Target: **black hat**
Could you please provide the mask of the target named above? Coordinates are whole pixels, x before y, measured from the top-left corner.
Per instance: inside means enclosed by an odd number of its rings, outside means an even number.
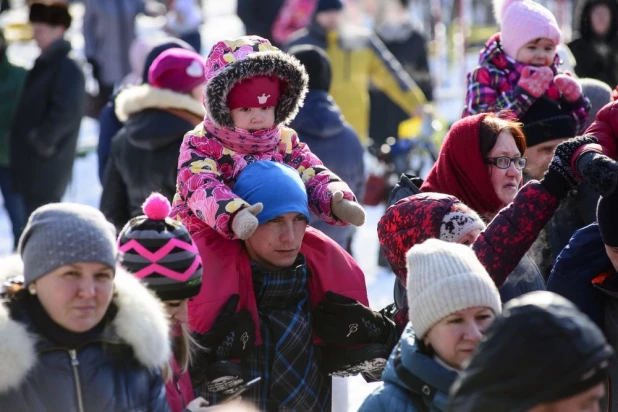
[[[460,412],[495,411],[524,412],[539,404],[552,402],[567,398],[586,391],[606,379],[610,359],[613,355],[613,350],[598,327],[568,300],[552,292],[540,291],[526,294],[506,304],[501,315],[496,318],[475,351],[470,362],[451,388],[449,409]]]
[[[343,4],[341,0],[319,0],[318,3],[315,13],[331,10],[340,10],[343,8]]]
[[[331,65],[327,54],[322,48],[311,45],[298,45],[292,47],[287,53],[295,57],[302,63],[306,70],[309,77],[309,90],[315,89],[329,91],[330,89],[332,75],[331,74]]]
[[[519,120],[521,121],[526,138],[526,145],[530,147],[555,139],[562,138],[569,138],[574,137],[577,133],[577,129],[575,120],[572,115],[555,101],[544,96],[536,100],[536,101]]]
[[[72,20],[66,3],[58,2],[37,2],[32,4],[30,8],[29,19],[30,23],[42,23],[54,26],[63,26],[66,30],[70,27]]]
[[[612,193],[612,195],[600,198],[597,207],[597,219],[602,238],[604,244],[613,247],[618,247],[618,192]]]
[[[159,193],[152,193],[142,206],[145,215],[133,218],[125,225],[118,238],[119,257],[118,261],[121,266],[143,281],[158,295],[161,300],[181,300],[192,297],[199,293],[202,282],[202,263],[199,253],[186,228],[179,222],[167,217],[170,211],[170,205],[169,200]]]

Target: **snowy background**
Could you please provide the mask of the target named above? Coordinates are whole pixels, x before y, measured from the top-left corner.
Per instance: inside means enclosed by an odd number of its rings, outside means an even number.
[[[383,206],[366,207],[367,217],[365,225],[358,230],[353,247],[354,256],[364,271],[371,305],[374,309],[378,310],[391,303],[394,277],[390,271],[380,268],[377,264],[378,248],[376,225],[384,210]],[[238,37],[244,33],[244,27],[235,14],[236,0],[204,0],[204,11],[206,22],[203,27],[203,56],[218,39]],[[97,154],[91,151],[86,157],[76,159],[72,182],[65,195],[64,201],[83,203],[98,207],[101,189],[97,173]],[[333,410],[337,412],[346,411],[356,411],[364,399],[378,384],[367,384],[360,376],[351,378],[334,380]],[[460,113],[463,91],[461,83],[454,84],[442,83],[436,90],[438,105],[438,113],[450,120],[449,115]],[[10,61],[30,67],[39,53],[33,42],[12,43],[8,50]],[[83,13],[83,5],[74,3],[71,10],[74,21],[68,36],[73,45],[77,59],[83,59],[83,38],[81,34],[81,17]],[[3,207],[0,207],[0,256],[11,254],[13,241],[8,217]],[[88,118],[83,119],[79,144],[83,147],[96,147],[98,135],[98,122]],[[160,29],[164,22],[162,18],[138,17],[138,36],[161,36]],[[23,22],[27,20],[27,9],[23,6],[23,0],[14,0],[14,9],[0,17],[0,27],[12,22]],[[460,65],[452,76],[444,76],[447,82],[459,78],[462,69]],[[433,67],[443,66],[440,62],[432,61]]]

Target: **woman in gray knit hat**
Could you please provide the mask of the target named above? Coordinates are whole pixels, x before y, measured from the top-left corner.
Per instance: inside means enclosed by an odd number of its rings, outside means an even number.
[[[408,253],[408,274],[407,285],[410,322],[390,357],[382,377],[384,384],[376,389],[365,401],[359,411],[400,411],[413,412],[426,410],[445,411],[450,387],[480,341],[486,329],[501,311],[500,296],[494,283],[472,249],[467,246],[430,238],[423,243],[412,247]]]
[[[169,411],[160,370],[168,361],[171,355],[167,318],[161,303],[131,275],[116,269],[117,251],[114,228],[97,209],[80,204],[56,203],[41,207],[32,213],[20,240],[19,251],[23,261],[24,279],[6,282],[0,303],[0,409],[8,411],[113,411],[124,410]]]

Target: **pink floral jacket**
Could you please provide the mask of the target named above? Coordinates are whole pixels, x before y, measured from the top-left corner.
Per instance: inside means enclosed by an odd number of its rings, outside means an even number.
[[[228,239],[236,239],[231,227],[231,222],[236,212],[250,205],[233,193],[232,189],[238,176],[247,165],[256,161],[273,161],[287,164],[297,170],[306,186],[310,210],[325,222],[334,225],[348,225],[333,215],[331,211],[331,196],[336,191],[343,191],[345,199],[357,201],[346,183],[324,166],[317,156],[312,153],[307,145],[299,141],[295,131],[287,127],[278,128],[279,138],[278,143],[272,149],[251,154],[243,153],[226,148],[218,137],[206,129],[203,122],[192,131],[185,135],[181,146],[178,165],[177,190],[173,203],[171,217],[181,220],[192,235],[207,225]],[[220,133],[229,133],[226,128],[220,128]]]

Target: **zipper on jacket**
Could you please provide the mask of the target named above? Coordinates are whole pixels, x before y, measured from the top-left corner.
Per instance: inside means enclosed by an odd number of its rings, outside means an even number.
[[[80,380],[79,373],[78,369],[79,363],[77,356],[76,350],[73,349],[69,351],[71,359],[71,363],[73,371],[76,392],[77,396],[78,408],[79,412],[85,412],[83,404],[83,401]]]
[[[184,397],[182,393],[181,388],[179,383],[180,375],[178,375],[174,374],[173,378],[181,400],[183,408],[184,407],[188,406],[187,405],[185,401]]]

